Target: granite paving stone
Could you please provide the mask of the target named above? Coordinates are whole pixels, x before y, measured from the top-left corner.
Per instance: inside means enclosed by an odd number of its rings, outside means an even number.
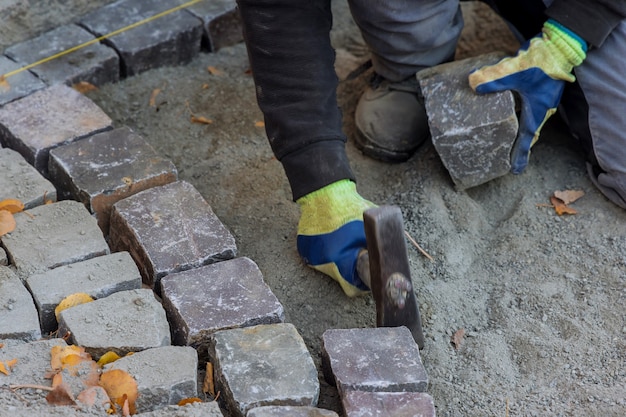
[[[428,378],[420,356],[419,349],[407,327],[388,327],[353,329],[332,329],[325,331],[322,337],[322,359],[325,372],[331,371],[334,381],[341,397],[350,391],[395,392],[423,392],[427,390]]]
[[[233,258],[236,254],[237,250],[234,238],[201,195],[192,185],[185,181],[179,181],[146,190],[115,203],[111,214],[109,242],[113,251],[129,251],[139,267],[144,283],[159,292],[160,288],[159,281],[165,275]]]
[[[53,148],[111,128],[112,120],[94,102],[74,89],[62,84],[58,84],[36,92],[28,96],[7,104],[0,109],[0,142],[3,147],[11,148],[22,154],[28,163],[32,165],[42,174],[47,175],[49,150]]]
[[[59,335],[69,334],[69,343],[81,346],[97,360],[100,356],[108,351],[113,351],[122,357],[130,352],[137,352],[152,348],[171,345],[170,329],[163,308],[150,289],[139,289],[118,292],[104,298],[69,308],[60,312],[59,317]]]
[[[221,392],[220,398],[233,417],[244,417],[248,411],[256,407],[271,405],[316,406],[320,389],[315,366],[303,340],[293,325],[288,323],[281,323],[218,331],[213,334],[209,354],[214,370],[215,389]]]
[[[346,417],[435,417],[436,413],[433,399],[428,393],[402,392],[373,392],[347,391],[342,399],[342,403]]]
[[[250,258],[242,257],[213,264],[166,276],[161,281],[163,303],[173,330],[173,339],[175,344],[192,346],[200,351],[206,351],[209,336],[215,331],[261,324],[279,323],[284,321],[284,308],[264,281],[262,274],[257,265]]]
[[[512,147],[517,135],[518,125],[513,94],[509,91],[482,95],[477,94],[469,87],[468,76],[473,69],[498,62],[502,57],[502,53],[492,53],[435,66],[421,71],[417,75],[425,101],[425,105],[433,144],[456,187],[460,190],[476,186],[508,173],[511,167],[510,156]]]
[[[0,360],[3,361],[17,359],[16,365],[12,369],[9,375],[0,374],[0,387],[6,387],[17,384],[29,384],[50,386],[51,382],[46,376],[47,370],[50,370],[51,350],[54,346],[66,346],[67,344],[62,338],[54,338],[52,339],[46,339],[25,343],[27,342],[11,339],[0,339]],[[42,398],[46,396],[47,392],[40,391]]]
[[[0,247],[0,266],[8,266],[9,264],[8,256],[4,248]]]
[[[17,275],[8,267],[4,266],[0,266],[0,339],[18,339],[26,341],[33,341],[41,338],[41,332],[36,308],[30,294]]]
[[[218,403],[211,401],[212,402],[193,403],[182,406],[170,405],[158,410],[136,414],[135,417],[223,417],[224,415],[220,409]]]
[[[152,411],[171,404],[177,404],[181,399],[197,397],[197,376],[198,360],[197,353],[192,347],[170,346],[149,349],[121,358],[114,362],[104,366],[103,373],[117,368],[127,372],[137,381],[138,396],[135,404],[138,412]]]
[[[19,99],[46,87],[45,83],[28,70],[23,70],[6,78],[4,82],[0,84],[0,107],[15,100]],[[22,68],[20,64],[0,54],[0,76]]]
[[[49,61],[36,65],[30,69],[37,77],[49,85],[58,84],[64,84],[71,86],[76,83],[85,82],[98,86],[119,81],[119,57],[113,49],[99,42],[95,42]],[[71,24],[58,27],[39,36],[14,45],[5,50],[5,55],[23,65],[33,64],[47,58],[95,40],[95,36],[78,25]]]
[[[15,230],[0,239],[19,275],[22,280],[37,272],[41,272],[61,266],[108,254],[110,250],[95,220],[82,203],[70,200],[65,200],[50,204],[42,205],[29,210],[15,214],[16,226]]]
[[[121,58],[122,76],[130,76],[151,69],[171,65],[180,65],[188,62],[200,52],[202,33],[202,21],[184,10],[179,10],[154,20],[107,38],[103,42],[116,50]],[[182,4],[177,0],[121,0],[102,7],[82,17],[79,24],[98,37],[103,36],[143,20],[157,15]]]
[[[95,214],[99,225],[105,235],[108,235],[109,221],[112,205],[122,199],[152,187],[164,185],[177,180],[177,169],[170,160],[160,157],[145,139],[127,127],[123,127],[96,134],[88,138],[50,150],[49,175],[62,197],[74,199],[83,202],[90,211]]]
[[[243,37],[241,17],[237,8],[236,0],[214,0],[207,2],[200,2],[190,6],[186,10],[202,20],[204,29],[203,44],[208,51],[214,52],[225,46],[230,46],[243,41]]]
[[[37,307],[42,332],[46,333],[55,331],[58,325],[54,310],[61,301],[68,296],[75,293],[85,293],[96,299],[104,298],[116,292],[141,288],[141,277],[138,269],[128,252],[119,252],[102,256],[56,268],[42,273],[31,275],[25,280]]]
[[[54,202],[57,200],[57,191],[53,184],[45,178],[25,160],[23,156],[14,150],[7,148],[2,148],[0,151],[0,181],[0,201],[11,198],[20,200],[24,204],[24,208],[27,210],[43,204],[47,201]]]
[[[309,406],[261,406],[263,407],[252,408],[246,415],[246,417],[339,417],[339,415],[333,411]]]

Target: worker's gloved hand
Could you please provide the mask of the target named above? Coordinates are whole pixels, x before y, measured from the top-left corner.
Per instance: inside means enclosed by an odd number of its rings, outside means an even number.
[[[328,185],[297,200],[301,210],[301,216],[298,227],[297,247],[300,255],[308,265],[328,275],[337,281],[348,296],[352,297],[368,291],[368,287],[360,279],[356,271],[356,264],[359,251],[366,248],[366,243],[363,219],[363,211],[376,206],[362,197],[356,192],[356,185],[351,181],[346,179]]]
[[[572,72],[573,68],[581,64],[586,57],[587,45],[583,39],[555,21],[549,19],[543,26],[542,33],[526,42],[520,49],[515,57],[506,58],[494,65],[485,67],[471,73],[468,81],[472,89],[481,94],[509,90],[514,90],[520,95],[521,103],[520,127],[511,158],[511,171],[515,174],[521,173],[527,165],[531,148],[537,140],[544,123],[556,111],[566,82],[572,82],[576,80]]]

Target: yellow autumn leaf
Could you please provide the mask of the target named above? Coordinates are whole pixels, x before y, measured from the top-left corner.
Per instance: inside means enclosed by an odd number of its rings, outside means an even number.
[[[265,127],[265,123],[262,121],[256,121],[255,123],[255,127]]]
[[[94,301],[92,297],[85,293],[75,293],[68,296],[59,303],[55,309],[55,315],[58,322],[60,312],[66,309],[89,302]]]
[[[213,122],[213,121],[202,116],[197,116],[193,115],[191,116],[191,120],[193,123],[208,124],[212,124]]]
[[[135,414],[135,404],[138,394],[138,390],[137,383],[133,377],[125,371],[118,369],[115,369],[104,372],[101,376],[99,385],[104,388],[112,402],[123,408],[124,404],[127,400],[130,414]]]
[[[554,191],[553,196],[559,199],[566,205],[570,204],[574,202],[586,194],[581,190],[565,190],[563,191]]]
[[[4,75],[3,75],[1,76],[0,77],[0,91],[9,91],[11,87],[10,86]]]
[[[208,72],[213,75],[219,76],[223,74],[223,72],[215,67],[213,66],[208,66],[207,69]]]
[[[157,88],[152,91],[149,101],[149,106],[152,107],[156,107],[156,99],[159,94],[160,94],[161,90],[162,89]]]
[[[2,373],[8,376],[11,372],[13,368],[16,364],[18,360],[16,359],[11,359],[13,360],[4,361],[0,361],[0,373]]]
[[[24,205],[20,200],[16,199],[5,199],[0,201],[0,210],[6,210],[13,214],[20,212],[24,210]]]
[[[179,406],[184,406],[188,404],[197,403],[201,403],[202,401],[200,398],[196,397],[192,397],[188,398],[185,398],[181,400],[176,404]]]
[[[111,363],[121,358],[120,357],[117,353],[116,353],[112,351],[107,352],[101,356],[97,363],[100,367],[102,367],[107,364]]]
[[[16,222],[14,218],[12,213],[6,210],[0,210],[0,237],[4,235],[13,231],[16,227]]]
[[[98,90],[98,87],[88,82],[84,81],[79,82],[72,85],[72,88],[79,92],[84,94],[85,93]]]
[[[56,345],[51,348],[51,359],[50,361],[52,369],[58,371],[58,370],[65,369],[76,366],[82,362],[92,360],[91,355],[85,351],[84,347],[73,345],[62,346],[60,345]]]

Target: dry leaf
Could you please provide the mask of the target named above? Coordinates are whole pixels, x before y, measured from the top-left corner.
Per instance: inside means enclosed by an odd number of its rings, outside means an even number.
[[[106,398],[106,393],[102,387],[98,386],[91,386],[80,392],[76,398],[76,400],[82,404],[86,405],[88,407],[93,407],[98,399],[98,398],[102,399]],[[106,403],[105,401],[102,402]]]
[[[91,355],[85,351],[83,347],[72,345],[66,346],[56,345],[51,348],[51,358],[50,363],[53,370],[57,371],[70,368],[75,367],[82,362],[88,361],[92,361]]]
[[[254,125],[256,126],[254,127],[265,127],[265,123],[262,121],[256,121]]]
[[[131,415],[130,406],[130,402],[129,402],[127,394],[124,394],[123,397],[122,416],[124,417],[128,417]]]
[[[134,405],[138,395],[137,383],[131,375],[124,371],[119,369],[113,369],[102,374],[100,378],[100,386],[104,388],[112,402],[123,408],[125,403],[127,400],[130,414],[135,414],[135,405]]]
[[[123,177],[122,180],[122,182],[124,182],[126,186],[131,187],[133,183],[133,179],[130,177]]]
[[[85,293],[75,293],[68,296],[59,303],[55,309],[55,315],[58,322],[60,312],[68,308],[72,307],[89,302],[94,301],[92,297]]]
[[[189,397],[191,398],[186,398],[179,401],[177,405],[180,406],[184,406],[188,404],[196,403],[200,403],[203,401],[199,398],[195,397]]]
[[[582,197],[585,193],[581,190],[565,190],[563,191],[555,191],[553,195],[557,198],[561,200],[563,204],[568,205],[572,203]]]
[[[451,337],[451,342],[454,346],[456,350],[459,350],[464,339],[465,333],[465,329],[461,328],[455,332]]]
[[[120,357],[117,353],[116,353],[112,351],[107,352],[101,356],[97,363],[100,367],[102,367],[107,364],[111,363],[121,358]]]
[[[209,84],[205,83],[204,83],[201,88],[203,89],[207,89],[209,88]]]
[[[7,91],[11,88],[5,76],[3,75],[4,76],[0,76],[0,91]]]
[[[61,374],[57,374],[53,379],[53,388],[46,397],[47,402],[52,405],[62,406],[65,405],[76,405],[73,395],[70,388],[67,383],[63,382]]]
[[[0,210],[6,210],[13,214],[20,212],[24,210],[24,205],[20,200],[14,199],[7,199],[0,201]]]
[[[220,76],[224,73],[222,71],[213,66],[208,66],[207,69],[210,74],[218,76]]]
[[[577,211],[563,203],[559,198],[552,196],[551,195],[550,200],[551,202],[554,207],[556,213],[560,216],[564,214],[577,214]]]
[[[213,375],[213,367],[211,362],[207,362],[206,367],[206,371],[202,389],[204,393],[208,393],[212,396],[215,397],[215,389]]]
[[[80,82],[73,84],[72,87],[73,88],[77,91],[81,93],[85,93],[98,90],[98,87],[88,82],[84,81],[80,81]]]
[[[0,237],[4,235],[13,231],[16,226],[16,222],[14,218],[12,213],[7,210],[0,210]]]
[[[157,97],[161,91],[161,89],[157,88],[152,91],[149,101],[149,106],[152,107],[156,107],[156,99]]]
[[[195,123],[206,124],[212,124],[213,122],[213,121],[202,116],[198,116],[192,115],[191,117],[191,121]]]
[[[11,359],[13,360],[4,361],[0,361],[0,373],[2,373],[8,376],[11,372],[13,368],[16,364],[18,360],[16,359]]]

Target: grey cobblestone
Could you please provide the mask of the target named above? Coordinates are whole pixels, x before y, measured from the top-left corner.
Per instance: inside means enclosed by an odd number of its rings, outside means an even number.
[[[307,406],[262,406],[250,410],[246,415],[246,417],[339,417],[338,414],[333,411]]]
[[[428,393],[402,392],[375,392],[347,391],[342,400],[342,402],[346,417],[435,417],[436,413],[433,399]]]
[[[35,75],[28,71],[21,71],[21,72],[11,76],[5,80],[9,88],[0,88],[0,106],[29,95],[35,91],[45,88],[46,84],[39,80]],[[0,56],[0,74],[5,74],[17,70],[23,66],[4,56]]]
[[[17,339],[27,341],[32,341],[41,338],[41,332],[36,307],[28,291],[15,273],[9,268],[4,266],[0,266],[0,339]]]
[[[47,201],[55,202],[57,199],[57,191],[53,184],[45,178],[25,160],[23,156],[14,150],[3,147],[0,151],[0,172],[4,173],[0,177],[0,201],[11,198],[18,199],[23,203],[26,210],[43,204]]]

